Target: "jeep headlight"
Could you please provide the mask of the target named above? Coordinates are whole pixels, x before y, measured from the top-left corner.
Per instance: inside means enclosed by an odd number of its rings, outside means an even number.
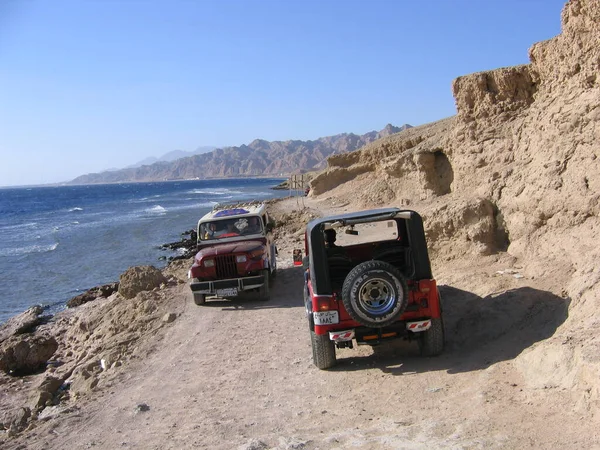
[[[209,267],[214,267],[215,263],[216,262],[212,259],[208,259],[203,262],[204,267],[208,268]]]
[[[236,258],[236,262],[239,263],[243,263],[247,261],[247,259],[246,255],[237,255]]]

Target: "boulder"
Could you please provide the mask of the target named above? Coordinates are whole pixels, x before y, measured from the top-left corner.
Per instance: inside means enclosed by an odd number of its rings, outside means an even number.
[[[83,293],[71,299],[66,303],[68,308],[79,306],[85,303],[95,300],[99,298],[106,298],[118,290],[119,286],[119,282],[116,282],[94,287]]]
[[[54,337],[46,336],[24,335],[26,336],[14,336],[7,339],[0,345],[0,370],[10,374],[21,375],[31,374],[43,369],[58,347],[58,343]]]
[[[0,416],[0,429],[6,430],[14,432],[18,432],[23,430],[26,426],[31,416],[31,412],[30,408],[26,407],[21,407],[8,411],[4,413]]]
[[[135,267],[131,267],[120,276],[120,279],[118,291],[122,296],[129,299],[135,297],[138,293],[151,290],[158,287],[162,284],[167,282],[167,280],[160,270],[153,266],[139,266]]]
[[[0,343],[10,337],[32,331],[37,325],[41,323],[42,319],[43,308],[41,306],[37,305],[30,308],[24,312],[16,316],[11,318],[4,324],[0,328]]]
[[[51,376],[46,376],[39,384],[32,400],[34,404],[33,407],[36,410],[40,410],[47,406],[50,406],[52,403],[55,395],[59,389],[63,385],[64,379]]]

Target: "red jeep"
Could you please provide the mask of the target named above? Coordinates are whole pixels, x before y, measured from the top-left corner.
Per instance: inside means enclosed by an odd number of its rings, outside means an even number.
[[[272,233],[272,222],[263,203],[245,203],[241,204],[218,206],[201,218],[198,224],[198,250],[188,276],[195,303],[199,305],[205,304],[207,296],[216,296],[224,298],[234,297],[245,291],[258,291],[261,299],[268,300],[270,296],[269,284],[276,271],[276,248]]]
[[[305,273],[304,297],[312,344],[314,364],[321,369],[328,369],[336,364],[336,348],[353,347],[353,343],[375,345],[387,339],[401,338],[418,340],[422,355],[431,356],[441,354],[444,346],[444,333],[439,293],[431,272],[422,219],[415,211],[387,208],[339,215],[316,219],[308,223],[305,236],[305,255],[303,262]]]

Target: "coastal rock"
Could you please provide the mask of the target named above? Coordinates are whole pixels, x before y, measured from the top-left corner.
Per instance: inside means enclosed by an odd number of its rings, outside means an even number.
[[[31,416],[31,409],[27,407],[20,407],[4,413],[0,418],[0,429],[8,430],[12,435],[16,432],[22,431],[27,425],[28,421]]]
[[[160,285],[168,281],[159,269],[153,266],[138,266],[134,267],[131,267],[120,276],[120,279],[118,291],[123,297],[130,299],[135,297],[138,293],[160,287]]]
[[[59,378],[52,376],[45,376],[41,381],[38,386],[37,390],[32,401],[34,410],[39,410],[51,405],[53,401],[55,395],[64,382],[63,378]]]
[[[119,282],[112,283],[100,286],[94,287],[83,293],[71,299],[66,303],[68,308],[79,306],[83,304],[97,299],[98,298],[107,298],[119,289]]]
[[[32,331],[35,327],[41,323],[42,319],[43,307],[37,305],[30,308],[24,312],[10,319],[0,327],[0,342],[4,341],[11,336],[14,336]]]
[[[56,351],[58,347],[58,343],[54,337],[41,335],[41,336],[28,335],[24,336],[14,336],[4,341],[0,347],[0,370],[10,374],[21,375],[31,374],[43,369],[48,361]]]
[[[191,229],[182,233],[183,236],[189,236],[189,238],[183,238],[179,241],[175,242],[162,244],[160,248],[164,250],[179,250],[181,253],[178,255],[167,258],[171,261],[175,260],[188,259],[194,256],[197,251],[197,234],[196,230]],[[158,259],[167,259],[166,257],[162,257]]]

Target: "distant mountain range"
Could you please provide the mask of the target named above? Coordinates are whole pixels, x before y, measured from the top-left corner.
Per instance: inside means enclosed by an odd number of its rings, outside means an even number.
[[[323,169],[326,165],[326,160],[330,155],[354,151],[371,142],[412,127],[408,124],[398,127],[389,124],[380,131],[374,131],[361,135],[345,133],[309,141],[292,140],[271,142],[259,139],[254,140],[250,144],[237,147],[227,147],[189,156],[186,152],[176,151],[167,154],[155,161],[151,158],[140,162],[133,167],[83,175],[72,180],[69,184],[90,184],[128,182],[143,182],[190,179],[201,179],[235,177],[270,176],[286,176],[292,172]],[[199,147],[205,149],[210,147]]]
[[[135,168],[140,167],[144,165],[150,165],[159,162],[169,162],[186,157],[192,156],[198,154],[206,153],[214,150],[218,147],[215,146],[202,146],[193,151],[188,151],[176,150],[169,152],[158,158],[154,157],[149,157],[142,160],[137,163],[127,167],[128,168]]]

